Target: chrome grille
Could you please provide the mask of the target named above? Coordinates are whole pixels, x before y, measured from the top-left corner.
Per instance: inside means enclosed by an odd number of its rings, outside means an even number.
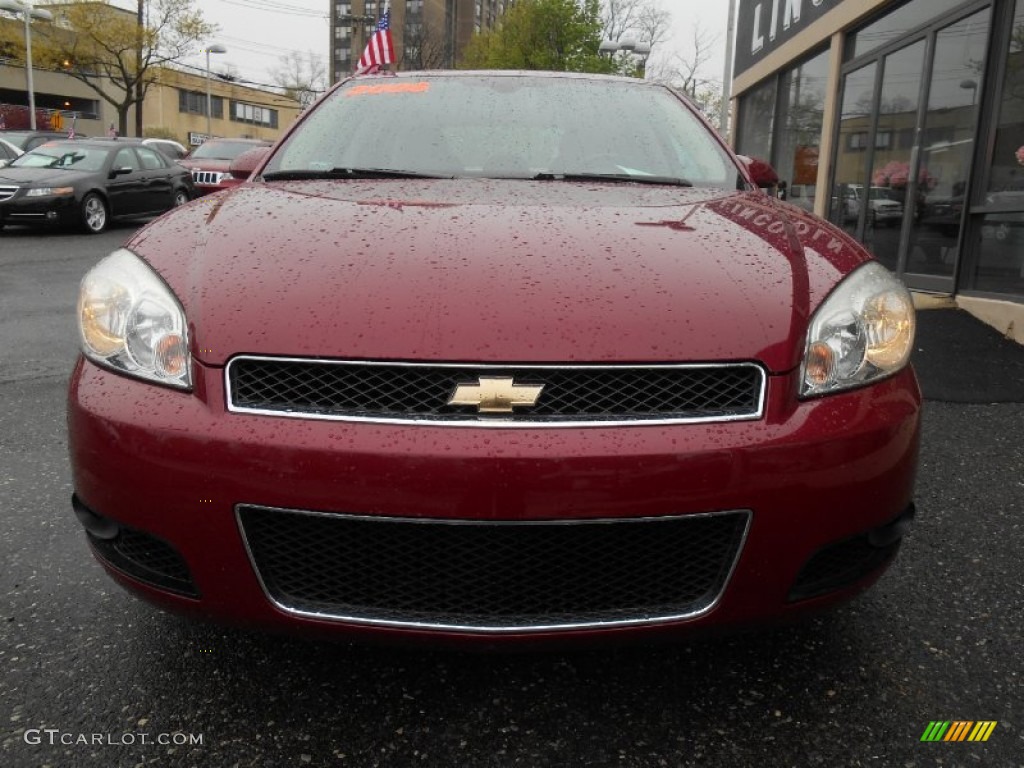
[[[192,171],[192,174],[194,182],[200,184],[219,184],[225,174],[220,172],[200,171]]]
[[[0,202],[2,202],[11,199],[17,192],[19,188],[18,186],[0,186]]]
[[[537,426],[649,422],[665,423],[753,419],[761,417],[765,383],[764,370],[755,364],[658,366],[521,366],[401,364],[245,357],[230,360],[226,375],[230,410],[309,418],[432,423],[475,426],[492,424]],[[483,377],[510,377],[518,384],[544,386],[536,404],[499,417],[478,415],[476,406],[447,405],[459,384],[475,385]]]
[[[654,518],[578,521],[502,522],[380,518],[286,510],[243,505],[236,510],[250,556],[267,596],[282,609],[297,614],[371,624],[493,632],[654,623],[694,617],[711,609],[721,596],[742,547],[750,515],[747,511]]]

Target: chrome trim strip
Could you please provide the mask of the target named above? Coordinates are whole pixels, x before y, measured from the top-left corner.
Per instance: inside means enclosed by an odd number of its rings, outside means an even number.
[[[764,415],[767,385],[767,374],[761,365],[751,362],[714,364],[567,365],[547,364],[531,365],[519,363],[510,365],[461,363],[417,363],[345,360],[247,355],[241,355],[231,358],[224,368],[224,384],[226,407],[229,412],[298,419],[414,426],[461,428],[539,429],[662,426],[682,424],[719,423],[760,420]],[[714,417],[630,419],[543,421],[529,421],[521,415],[513,418],[479,417],[475,421],[428,418],[386,418],[314,413],[302,411],[285,411],[237,406],[233,403],[230,376],[231,368],[237,361],[260,361],[391,367],[458,368],[485,371],[493,370],[514,372],[518,370],[692,370],[738,368],[754,368],[760,376],[760,386],[756,410],[749,414]]]
[[[493,635],[656,625],[694,619],[707,614],[719,604],[730,582],[745,546],[751,523],[752,511],[745,509],[656,517],[521,521],[465,520],[425,518],[402,518],[385,516],[349,515],[241,503],[235,505],[235,518],[252,568],[263,592],[269,602],[284,613],[304,618],[348,623],[356,625],[440,631],[452,631]],[[735,555],[723,580],[719,592],[705,605],[686,613],[629,619],[552,624],[504,626],[482,626],[394,620],[304,610],[291,607],[278,601],[271,595],[257,566],[240,516],[241,510],[247,507],[268,511],[324,517],[393,522],[456,525],[561,525],[600,524],[663,521],[741,514],[746,518]]]

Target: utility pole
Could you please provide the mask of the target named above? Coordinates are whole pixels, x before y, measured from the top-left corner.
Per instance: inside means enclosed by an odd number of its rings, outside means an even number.
[[[726,50],[721,101],[721,108],[719,118],[719,133],[727,140],[727,134],[729,107],[731,96],[732,62],[734,50],[736,7],[736,0],[729,0],[726,39]]]
[[[358,61],[362,53],[366,35],[365,32],[366,26],[377,22],[377,17],[369,14],[350,14],[341,15],[337,17],[338,24],[350,27],[352,31],[350,38],[350,48],[353,58],[353,63]],[[335,71],[334,83],[352,72],[342,74]],[[336,62],[332,54],[331,63],[331,69],[336,70]]]
[[[137,38],[136,61],[135,106],[135,137],[143,137],[143,104],[144,92],[142,78],[142,71],[143,53],[145,0],[138,0],[137,11]]]

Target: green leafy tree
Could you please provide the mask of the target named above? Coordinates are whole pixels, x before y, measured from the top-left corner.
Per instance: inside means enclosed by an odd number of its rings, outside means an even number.
[[[516,69],[608,73],[618,71],[615,62],[600,55],[598,51],[602,38],[602,28],[600,0],[519,0],[508,10],[494,29],[474,35],[464,52],[460,67],[479,69]]]
[[[200,11],[194,9],[194,0],[141,0],[143,24],[139,25],[138,14],[116,8],[107,0],[63,0],[48,6],[54,17],[53,24],[33,24],[33,59],[36,66],[63,72],[89,86],[97,95],[117,110],[120,135],[128,134],[128,115],[131,107],[143,101],[151,81],[150,70],[179,60],[195,52],[201,42],[214,33],[215,27],[204,20]],[[24,60],[24,45],[15,40],[0,40],[15,48],[15,57]]]

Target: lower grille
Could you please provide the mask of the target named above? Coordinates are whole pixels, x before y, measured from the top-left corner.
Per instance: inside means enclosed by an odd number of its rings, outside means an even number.
[[[99,538],[91,533],[87,533],[91,545],[99,555],[117,569],[138,580],[163,589],[198,598],[198,593],[186,563],[176,549],[166,542],[147,533],[120,525],[116,536],[112,538]]]
[[[270,599],[288,612],[362,623],[487,632],[522,631],[662,622],[692,617],[708,611],[720,597],[740,551],[750,516],[747,511],[629,520],[532,522],[450,521],[365,517],[240,506],[236,512],[253,564]]]

